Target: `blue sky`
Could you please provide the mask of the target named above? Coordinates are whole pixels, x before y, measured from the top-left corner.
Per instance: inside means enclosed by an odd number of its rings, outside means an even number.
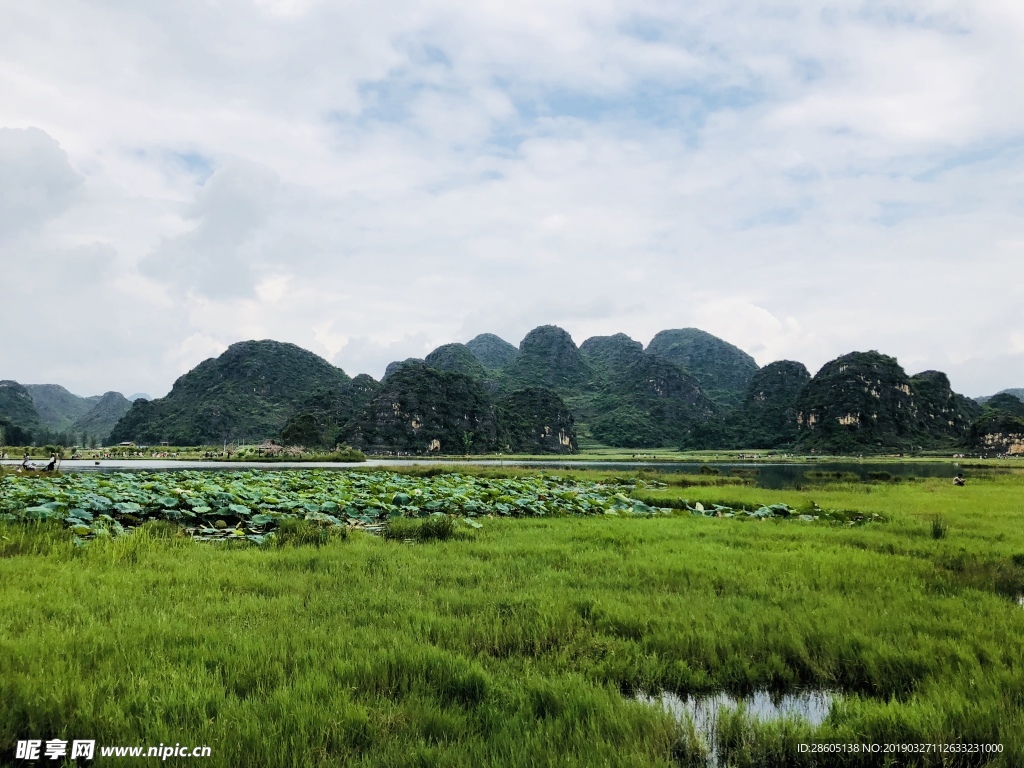
[[[1007,0],[891,2],[686,2],[587,0],[391,3],[266,0],[134,5],[106,2],[0,2],[0,250],[7,314],[30,323],[0,348],[0,378],[63,384],[85,395],[112,389],[162,394],[181,373],[240,338],[274,338],[310,348],[350,372],[379,376],[390,360],[423,355],[439,344],[493,331],[516,344],[531,327],[552,322],[567,328],[576,340],[622,331],[645,343],[660,329],[695,325],[734,342],[763,364],[788,357],[812,368],[853,349],[876,349],[898,357],[910,373],[931,368],[948,371],[955,387],[971,396],[1024,385],[1024,4]]]

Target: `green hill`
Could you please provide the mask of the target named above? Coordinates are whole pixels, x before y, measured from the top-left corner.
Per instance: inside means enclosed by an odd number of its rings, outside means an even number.
[[[996,394],[1008,394],[1024,401],[1024,388],[1018,388],[1014,389],[1012,388],[1003,390]],[[975,398],[976,403],[984,405],[996,395],[992,396],[988,396]]]
[[[950,446],[962,444],[968,439],[972,421],[981,415],[983,409],[974,401],[953,391],[947,375],[938,371],[926,371],[910,377],[910,385],[913,392],[921,445]]]
[[[408,358],[401,361],[394,361],[388,364],[381,380],[382,382],[387,380],[389,378],[397,371],[407,364],[422,364],[426,362],[420,358]]]
[[[988,399],[985,404],[985,409],[990,410],[1003,411],[1017,418],[1024,418],[1024,398],[1007,391],[994,396]]]
[[[751,379],[743,401],[726,419],[725,436],[720,445],[710,447],[743,448],[776,448],[794,445],[798,437],[798,399],[812,377],[802,363],[784,360],[774,362],[758,370]]]
[[[38,430],[42,425],[40,416],[36,408],[29,392],[25,387],[17,382],[3,379],[0,383],[0,418],[4,418],[12,425],[21,427],[31,432]]]
[[[850,353],[827,363],[805,387],[798,404],[799,448],[834,453],[870,452],[952,447],[963,444],[968,437],[972,419],[977,413],[978,405],[952,391],[945,373],[928,371],[909,378],[894,358],[873,351]]]
[[[119,392],[107,392],[97,400],[87,412],[72,424],[69,430],[72,434],[95,439],[102,443],[106,443],[114,427],[130,410],[132,403]]]
[[[384,380],[378,392],[341,431],[341,437],[346,444],[369,453],[479,453],[494,450],[499,444],[498,414],[489,394],[480,382],[462,373],[440,371],[422,363],[406,362]]]
[[[30,385],[25,386],[39,415],[41,425],[52,432],[66,432],[72,429],[73,424],[87,414],[98,402],[99,398],[87,398],[76,395],[59,385],[52,384]]]
[[[502,368],[510,364],[518,354],[517,348],[508,342],[494,334],[482,333],[471,340],[464,345],[487,370],[494,370]]]
[[[577,440],[573,415],[567,404],[553,391],[539,386],[513,392],[498,402],[500,428],[499,449],[522,454],[570,454],[577,452]]]
[[[970,426],[970,446],[986,455],[1024,455],[1024,401],[1009,390],[987,399],[980,415]]]
[[[533,386],[542,386],[564,394],[579,394],[595,377],[595,373],[587,364],[569,334],[558,326],[546,325],[531,330],[520,344],[518,356],[502,370],[501,384],[506,392]]]
[[[715,419],[715,406],[705,395],[696,379],[680,367],[666,360],[640,354],[630,363],[612,370],[601,394],[595,397],[589,407],[590,428],[593,436],[605,444],[618,447],[644,447],[677,446],[691,442],[696,427]]]
[[[306,447],[335,447],[343,442],[342,430],[373,398],[381,390],[381,384],[366,374],[361,374],[334,390],[321,390],[300,404],[283,429],[281,436],[286,445],[300,445]]]
[[[526,335],[517,351],[498,337],[485,333],[466,345],[444,345],[430,354],[425,362],[435,368],[460,372],[478,380],[490,394],[518,392],[525,389],[544,388],[555,392],[569,405],[575,426],[583,425],[594,438],[606,444],[621,447],[646,447],[678,445],[693,438],[694,428],[715,418],[715,408],[696,378],[671,361],[658,356],[644,354],[643,345],[622,334],[590,338],[578,349],[568,332],[551,325],[535,328]],[[484,368],[476,366],[466,358],[467,349]],[[410,361],[389,365],[390,375]],[[480,349],[488,350],[494,355],[480,354]]]
[[[643,356],[643,345],[624,334],[620,333],[610,336],[600,336],[588,338],[580,347],[580,353],[593,370],[598,371],[606,376],[614,375],[629,365],[636,363]]]
[[[709,398],[721,406],[737,406],[745,395],[749,382],[758,369],[756,361],[749,355],[733,345],[704,331],[693,328],[660,331],[652,340],[644,353],[663,358],[680,366],[695,377]]]
[[[451,343],[439,347],[427,355],[424,362],[428,365],[438,370],[461,373],[477,378],[483,378],[486,374],[485,368],[466,345],[455,343]]]
[[[178,379],[166,397],[150,401],[138,400],[112,430],[109,442],[131,441],[147,443],[167,442],[179,445],[215,444],[223,440],[241,439],[254,440],[278,436],[288,419],[302,403],[321,390],[341,387],[350,380],[346,373],[313,353],[290,344],[267,340],[235,343],[219,357],[208,359]]]

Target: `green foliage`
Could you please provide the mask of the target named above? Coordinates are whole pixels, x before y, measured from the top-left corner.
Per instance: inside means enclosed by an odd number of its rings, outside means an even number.
[[[663,358],[678,365],[695,377],[710,399],[720,406],[735,406],[740,402],[746,392],[751,379],[758,369],[756,361],[749,355],[733,345],[706,332],[695,328],[660,331],[648,345],[645,354]]]
[[[695,378],[673,363],[656,357],[641,354],[621,367],[611,369],[603,392],[592,400],[591,410],[594,414],[591,424],[592,434],[604,443],[619,447],[637,447],[679,445],[690,441],[697,426],[715,419],[715,407],[704,394]]]
[[[366,406],[381,389],[381,385],[368,375],[361,374],[335,389],[322,389],[301,403],[282,429],[282,440],[289,445],[300,445],[310,448],[335,446],[342,442],[342,429]]]
[[[486,374],[485,368],[465,344],[451,343],[439,347],[426,356],[425,360],[426,364],[438,370],[460,373],[477,378],[483,378]]]
[[[39,415],[41,425],[52,432],[66,432],[71,430],[75,422],[87,414],[94,406],[97,398],[86,398],[75,395],[62,386],[50,384],[25,386]]]
[[[982,410],[974,401],[953,392],[947,374],[937,371],[925,371],[911,377],[909,381],[914,398],[916,421],[915,431],[920,445],[937,446],[963,444],[968,436],[972,420],[978,417]]]
[[[426,542],[433,541],[444,541],[454,538],[457,532],[457,528],[453,518],[441,515],[420,520],[401,517],[390,520],[383,532],[384,538],[389,540]]]
[[[580,347],[580,352],[584,359],[593,369],[598,370],[607,375],[614,376],[624,368],[637,362],[643,356],[643,345],[624,334],[620,333],[610,336],[600,336],[588,338]]]
[[[286,424],[280,436],[286,445],[291,445],[311,447],[320,446],[325,443],[325,436],[324,431],[319,424],[315,413],[305,412],[292,416]]]
[[[283,518],[280,522],[272,540],[279,547],[289,546],[294,547],[308,546],[321,547],[333,542],[346,540],[348,536],[348,529],[325,521],[293,518]]]
[[[4,446],[19,447],[26,447],[32,445],[33,441],[33,436],[32,432],[24,427],[12,423],[10,419],[6,417],[0,417],[0,445]]]
[[[717,425],[711,424],[696,432],[687,446],[698,448],[775,448],[792,446],[798,438],[797,404],[802,391],[812,377],[802,363],[791,361],[776,361],[758,370],[751,379],[742,403],[727,414]]]
[[[234,344],[218,358],[207,360],[177,380],[166,398],[151,401],[137,400],[108,437],[111,443],[131,440],[140,443],[157,443],[164,441],[177,445],[215,444],[227,439],[255,440],[277,436],[297,407],[318,391],[342,386],[350,380],[345,373],[314,354],[294,345],[270,341],[251,341]]]
[[[304,520],[323,527],[376,529],[383,520],[400,517],[430,518],[441,513],[467,518],[485,515],[508,516],[543,516],[557,514],[596,515],[626,511],[630,514],[661,514],[663,510],[636,505],[625,493],[635,491],[634,486],[565,480],[559,476],[487,478],[449,471],[427,477],[385,472],[308,470],[276,472],[263,470],[225,473],[188,471],[157,473],[68,474],[56,476],[6,475],[0,502],[0,519],[25,522],[62,521],[82,539],[119,537],[151,521],[172,521],[194,538],[213,540],[238,537],[260,544],[268,533]]]
[[[71,432],[79,435],[84,434],[92,435],[100,442],[105,444],[117,423],[126,415],[133,404],[118,392],[107,392],[95,401],[87,412],[75,421],[71,427]]]
[[[631,405],[619,405],[604,412],[591,423],[591,430],[595,437],[605,444],[616,447],[635,448],[665,445],[666,439],[662,427],[656,421],[652,415]],[[608,402],[607,399],[598,402]]]
[[[1010,393],[1001,393],[988,399],[984,405],[985,409],[989,411],[1001,411],[1017,418],[1024,418],[1024,401]]]
[[[1013,450],[1019,453],[1024,452],[1024,418],[1016,416],[1011,411],[991,409],[987,403],[983,414],[970,425],[970,443],[972,448],[987,453],[1005,454]]]
[[[0,419],[14,427],[21,427],[22,432],[14,433],[19,438],[18,442],[26,442],[23,437],[26,433],[30,435],[41,429],[42,425],[37,411],[30,395],[26,388],[14,381],[6,380],[0,382]],[[9,437],[8,444],[16,444]]]
[[[518,354],[517,348],[494,334],[483,333],[466,343],[466,347],[485,368],[492,371],[503,368],[511,363]]]
[[[502,371],[501,383],[506,391],[533,386],[542,386],[560,393],[571,393],[586,385],[595,375],[583,358],[569,334],[558,326],[546,325],[531,330],[521,343],[517,356]]]

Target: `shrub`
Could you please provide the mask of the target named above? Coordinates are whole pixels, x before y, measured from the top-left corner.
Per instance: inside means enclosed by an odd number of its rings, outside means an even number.
[[[180,526],[173,522],[166,520],[151,520],[144,523],[137,528],[134,535],[144,534],[151,538],[164,539],[170,539],[184,536],[184,531]]]
[[[410,540],[423,542],[430,541],[442,541],[452,539],[457,532],[455,521],[451,517],[445,516],[438,516],[419,521],[407,518],[396,518],[390,521],[384,532],[384,537],[389,540],[396,540],[405,541]]]
[[[308,546],[321,547],[333,541],[347,540],[348,532],[347,528],[330,525],[322,525],[314,521],[302,519],[282,519],[275,534],[274,540],[278,546]]]
[[[389,521],[383,532],[384,538],[388,540],[397,540],[401,541],[410,540],[419,540],[421,524],[415,520],[407,518],[396,518]]]
[[[419,527],[419,537],[421,541],[437,540],[441,541],[451,539],[455,533],[456,529],[454,520],[450,517],[444,516],[424,520]]]

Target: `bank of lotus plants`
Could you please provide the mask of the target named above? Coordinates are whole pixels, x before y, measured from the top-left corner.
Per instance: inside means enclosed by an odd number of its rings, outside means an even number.
[[[317,470],[258,471],[229,472],[180,471],[153,473],[70,473],[53,477],[7,476],[0,483],[0,520],[62,520],[82,540],[102,536],[118,536],[149,520],[177,521],[191,536],[204,539],[243,537],[260,544],[285,519],[305,519],[325,525],[380,530],[391,518],[406,517],[454,516],[468,527],[480,527],[479,518],[487,516],[521,516],[623,514],[648,516],[673,513],[650,506],[626,495],[636,486],[569,481],[556,476],[499,479],[481,478],[455,472],[424,478],[389,472],[344,472]]]
[[[0,520],[17,521],[59,520],[72,529],[80,544],[91,538],[119,536],[148,521],[163,520],[179,523],[190,536],[206,540],[245,539],[261,544],[287,519],[304,519],[323,525],[381,531],[391,519],[451,516],[467,527],[479,528],[485,516],[608,515],[652,516],[673,514],[675,510],[651,506],[628,495],[639,487],[634,483],[579,482],[548,474],[524,478],[485,478],[453,472],[424,478],[384,471],[260,470],[225,472],[195,471],[108,473],[70,473],[56,476],[8,475],[0,479]],[[721,508],[710,508],[713,515],[722,516]],[[661,485],[640,482],[641,489]],[[692,510],[705,509],[699,502]]]

